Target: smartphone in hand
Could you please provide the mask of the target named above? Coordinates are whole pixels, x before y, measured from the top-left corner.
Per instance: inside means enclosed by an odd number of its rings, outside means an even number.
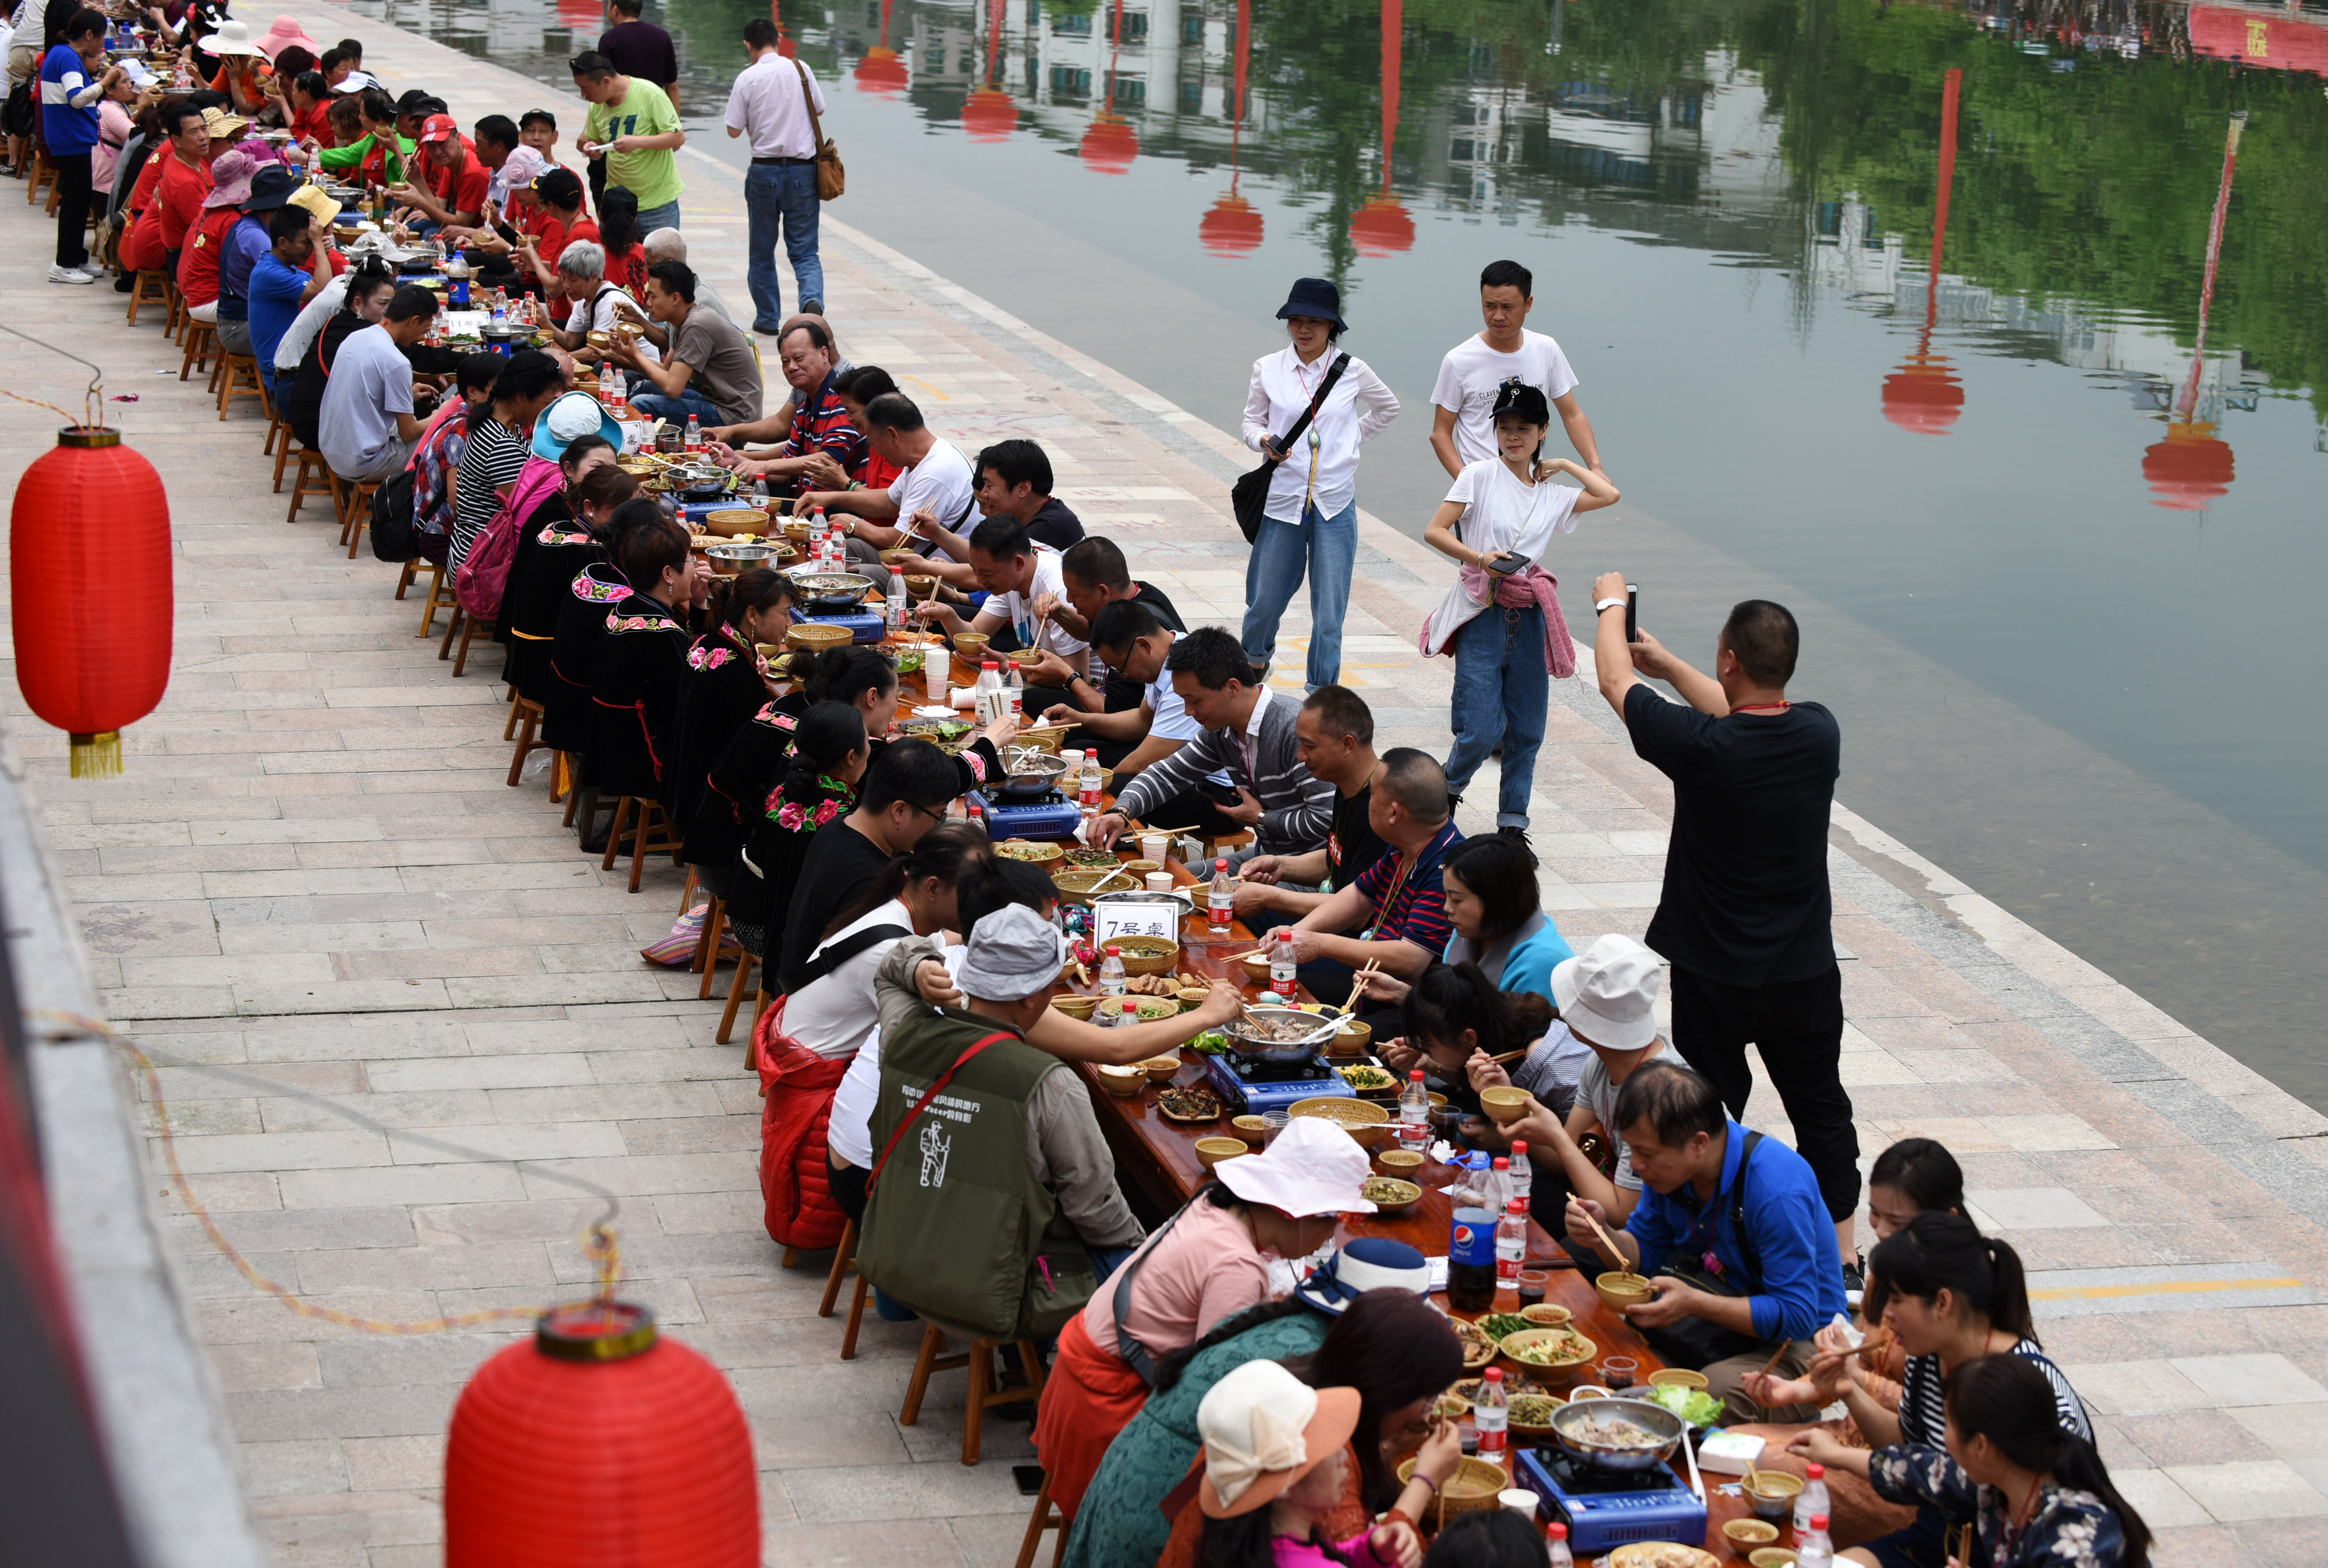
[[[1502,576],[1513,576],[1524,570],[1532,564],[1532,558],[1516,552],[1506,551],[1493,558],[1487,563],[1489,569]]]
[[[1639,640],[1638,623],[1638,586],[1628,582],[1627,589],[1626,621],[1626,641],[1629,643],[1637,643]]]

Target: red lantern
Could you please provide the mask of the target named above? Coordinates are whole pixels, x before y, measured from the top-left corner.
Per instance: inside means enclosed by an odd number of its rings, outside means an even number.
[[[867,51],[853,72],[859,89],[875,96],[893,97],[906,89],[909,81],[908,67],[896,52],[885,46],[878,46]]]
[[[446,1563],[451,1568],[755,1568],[760,1559],[757,1476],[747,1423],[724,1376],[709,1360],[681,1344],[659,1341],[652,1314],[629,1303],[592,1301],[553,1310],[540,1318],[533,1342],[506,1347],[478,1368],[453,1412],[446,1459]]]
[[[1216,256],[1235,257],[1251,253],[1263,243],[1263,216],[1251,202],[1233,192],[1223,194],[1199,221],[1199,239],[1204,248]]]
[[[1120,175],[1128,172],[1138,155],[1139,141],[1136,127],[1112,111],[1103,109],[1092,121],[1080,143],[1079,155],[1087,166],[1103,174]]]
[[[29,706],[44,722],[70,732],[72,776],[110,776],[121,771],[120,729],[154,710],[166,690],[170,674],[174,618],[170,521],[164,489],[155,468],[107,427],[69,427],[60,431],[57,448],[37,459],[23,474],[14,494],[11,530],[12,610],[18,682]]]
[[[992,87],[980,87],[969,95],[962,113],[962,124],[972,141],[1000,142],[1008,139],[1017,127],[1018,113],[1015,101],[1008,92]]]
[[[2186,422],[2170,421],[2165,439],[2145,449],[2142,471],[2153,492],[2152,503],[2171,510],[2204,511],[2211,502],[2227,494],[2236,474],[2232,448],[2213,435],[2214,426],[2210,421]]]
[[[1945,356],[1920,352],[1911,355],[1898,371],[1886,378],[1881,394],[1884,416],[1898,427],[1915,433],[1943,434],[1957,420],[1966,400],[1966,393]]]
[[[1413,247],[1416,233],[1413,220],[1398,200],[1385,192],[1370,198],[1350,221],[1350,231],[1355,248],[1362,257],[1382,258],[1405,252]]]

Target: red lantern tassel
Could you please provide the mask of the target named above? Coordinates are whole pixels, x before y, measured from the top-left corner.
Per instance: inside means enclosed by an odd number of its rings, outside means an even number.
[[[92,734],[70,733],[70,775],[75,778],[103,778],[118,776],[123,771],[123,753],[120,733],[117,730]]]

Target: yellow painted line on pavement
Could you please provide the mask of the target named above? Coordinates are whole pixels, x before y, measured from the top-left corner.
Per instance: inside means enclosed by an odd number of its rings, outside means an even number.
[[[2031,1300],[2104,1299],[2172,1293],[2198,1293],[2233,1291],[2300,1288],[2304,1282],[2294,1278],[2258,1278],[2221,1281],[2165,1282],[2152,1283],[2032,1290],[2028,1293]]]

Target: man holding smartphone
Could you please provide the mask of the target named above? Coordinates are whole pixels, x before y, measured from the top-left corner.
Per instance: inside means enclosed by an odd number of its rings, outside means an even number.
[[[1712,678],[1671,653],[1645,630],[1627,643],[1628,580],[1612,571],[1594,582],[1598,685],[1627,726],[1638,754],[1673,780],[1675,806],[1660,901],[1644,940],[1672,965],[1672,1046],[1713,1085],[1734,1118],[1742,1115],[1752,1084],[1747,1044],[1758,1047],[1831,1216],[1847,1284],[1859,1287],[1853,1225],[1861,1187],[1852,1102],[1838,1075],[1844,1014],[1832,932],[1826,834],[1840,755],[1839,726],[1823,704],[1789,700],[1785,690],[1797,664],[1800,630],[1787,608],[1764,599],[1738,603],[1721,630]],[[1671,683],[1686,705],[1669,702],[1637,677],[1635,671]]]

